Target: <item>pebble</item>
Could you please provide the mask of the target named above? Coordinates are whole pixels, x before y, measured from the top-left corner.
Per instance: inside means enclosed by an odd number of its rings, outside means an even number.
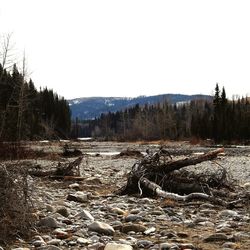
[[[144,232],[145,235],[148,235],[155,232],[156,230],[156,228],[155,227],[151,227],[146,230]]]
[[[89,211],[83,209],[81,212],[74,216],[77,217],[81,217],[79,218],[84,219],[94,221],[94,218]]]
[[[48,245],[46,246],[40,247],[36,250],[62,250],[62,249],[56,246],[52,245]]]
[[[136,232],[144,232],[148,229],[146,227],[140,224],[124,224],[122,227],[121,231],[124,233],[127,233],[131,231]]]
[[[101,234],[109,235],[113,235],[115,231],[113,227],[108,224],[103,222],[96,221],[94,222],[88,226],[89,231],[93,231]]]
[[[137,244],[137,247],[142,248],[146,249],[144,248],[149,248],[149,247],[154,245],[152,241],[146,240],[138,240],[136,246]]]
[[[92,242],[90,240],[83,238],[79,237],[78,239],[77,237],[77,243],[78,243],[82,245],[86,244],[90,244]]]
[[[105,247],[104,250],[133,250],[132,246],[125,244],[112,243],[108,243]]]
[[[129,214],[129,215],[125,217],[125,221],[128,222],[141,221],[142,219],[142,217],[134,214]]]
[[[230,210],[222,210],[219,214],[220,217],[234,217],[238,216],[238,213],[236,211]]]
[[[58,239],[66,239],[70,237],[70,234],[69,233],[64,231],[64,229],[57,228],[57,229],[52,232],[54,236]]]
[[[119,215],[125,215],[126,212],[123,210],[117,207],[113,207],[115,208],[111,208],[111,212]]]
[[[159,247],[160,250],[169,250],[172,249],[170,250],[175,249],[179,249],[178,245],[171,243],[161,243]]]
[[[65,217],[68,217],[70,214],[67,208],[65,207],[60,207],[58,208],[57,208],[56,212],[60,214]]]
[[[57,220],[54,218],[50,217],[46,217],[44,218],[43,218],[39,221],[38,226],[51,228],[55,228],[59,227],[58,224]]]
[[[223,248],[236,249],[237,245],[236,243],[232,242],[225,242],[222,246]]]
[[[47,244],[50,245],[54,245],[59,246],[61,244],[61,240],[59,239],[52,239],[48,241]]]
[[[70,184],[69,187],[71,189],[79,189],[80,185],[77,183],[72,183],[74,184]]]
[[[89,194],[79,191],[75,192],[77,193],[72,194],[68,194],[67,199],[67,200],[72,201],[83,203],[87,202],[88,200],[89,202]]]

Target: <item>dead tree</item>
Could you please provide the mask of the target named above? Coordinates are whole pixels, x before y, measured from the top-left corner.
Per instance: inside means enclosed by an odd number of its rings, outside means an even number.
[[[130,173],[127,180],[127,184],[118,191],[118,194],[134,194],[138,193],[141,195],[154,195],[160,197],[171,199],[178,201],[188,201],[194,199],[201,199],[210,200],[215,202],[219,204],[225,204],[219,199],[217,199],[208,194],[201,192],[192,192],[186,195],[181,195],[174,193],[168,192],[163,190],[162,187],[168,185],[169,176],[173,175],[174,172],[183,168],[187,166],[194,165],[206,161],[215,159],[218,155],[225,150],[222,148],[211,151],[202,155],[196,156],[191,157],[178,160],[173,160],[165,149],[161,148],[157,153],[151,154],[146,155],[143,159],[139,161],[134,164]],[[185,183],[180,183],[179,181],[178,185],[183,185],[185,189]]]

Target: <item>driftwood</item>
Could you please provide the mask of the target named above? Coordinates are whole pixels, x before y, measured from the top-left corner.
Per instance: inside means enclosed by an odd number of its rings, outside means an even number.
[[[189,201],[196,199],[208,200],[219,205],[226,205],[226,203],[220,199],[209,195],[204,193],[191,193],[187,195],[179,195],[177,194],[164,191],[163,191],[161,187],[153,182],[152,182],[145,178],[141,178],[140,183],[143,187],[147,188],[154,192],[156,196],[169,199],[172,200],[184,202]]]
[[[39,168],[29,170],[29,174],[33,176],[40,177],[44,177],[48,176],[54,179],[62,179],[67,176],[69,180],[69,176],[81,177],[80,176],[80,165],[82,161],[83,157],[82,156],[71,162],[65,166],[59,162],[57,168],[54,170],[44,171]],[[75,172],[76,170],[76,174]]]
[[[210,193],[204,193],[205,189],[197,183],[191,183],[180,182],[180,180],[185,180],[185,178],[179,179],[177,172],[186,166],[195,165],[202,162],[215,159],[218,155],[225,150],[222,148],[211,151],[202,155],[194,156],[187,158],[177,160],[173,160],[168,151],[162,148],[158,152],[151,154],[146,155],[143,159],[139,161],[134,164],[131,171],[128,176],[127,183],[125,186],[120,189],[117,193],[122,195],[127,194],[131,194],[148,195],[152,195],[165,198],[184,202],[189,201],[194,199],[198,199],[207,200],[220,205],[225,205],[225,202],[218,198],[213,197]],[[168,187],[168,181],[173,181],[176,185],[185,187],[192,187],[194,191],[185,193],[184,196],[178,193],[172,192],[167,191]],[[196,192],[197,185],[200,192]],[[177,177],[178,177],[176,180],[171,180]]]

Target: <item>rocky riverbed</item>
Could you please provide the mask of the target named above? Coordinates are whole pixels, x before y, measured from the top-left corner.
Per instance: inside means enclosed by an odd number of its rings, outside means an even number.
[[[127,175],[133,165],[138,159],[133,157],[122,157],[114,156],[123,150],[129,148],[145,152],[148,148],[154,152],[159,144],[96,142],[73,142],[70,146],[79,149],[85,155],[80,167],[81,175],[84,179],[80,181],[74,181],[52,180],[47,178],[31,177],[29,181],[33,188],[33,202],[36,209],[37,225],[33,230],[32,237],[28,239],[18,238],[12,246],[2,248],[23,250],[34,249],[49,250],[72,249],[120,250],[133,249],[164,249],[186,250],[191,249],[195,250],[218,249],[250,249],[250,203],[230,209],[202,201],[195,201],[187,203],[179,203],[169,200],[114,195],[114,191],[118,189],[126,183]],[[204,162],[195,166],[189,166],[188,169],[199,171],[210,171],[223,165],[237,182],[238,188],[234,191],[243,190],[250,192],[250,147],[231,147],[225,149],[225,153],[221,155],[213,162]],[[74,160],[74,158],[69,159],[61,158],[62,147],[66,142],[56,143],[42,142],[32,146],[34,149],[48,153],[47,157],[28,161],[45,169],[50,169],[57,166],[58,161],[65,162]],[[188,156],[203,153],[212,149],[207,146],[191,145],[187,142],[170,142],[166,144],[170,153],[176,157]]]

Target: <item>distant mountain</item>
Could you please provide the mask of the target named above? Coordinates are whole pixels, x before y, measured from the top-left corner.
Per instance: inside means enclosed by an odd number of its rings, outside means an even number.
[[[137,104],[142,105],[149,104],[154,104],[159,103],[164,101],[168,101],[170,103],[175,104],[189,102],[192,100],[203,99],[211,99],[212,97],[208,95],[193,95],[171,94],[162,94],[164,95],[148,96],[140,96],[135,98],[117,97],[93,97],[79,98],[68,100],[70,106],[73,119],[77,117],[82,120],[93,119],[99,117],[103,113],[111,112],[115,112],[126,108],[131,107]]]

